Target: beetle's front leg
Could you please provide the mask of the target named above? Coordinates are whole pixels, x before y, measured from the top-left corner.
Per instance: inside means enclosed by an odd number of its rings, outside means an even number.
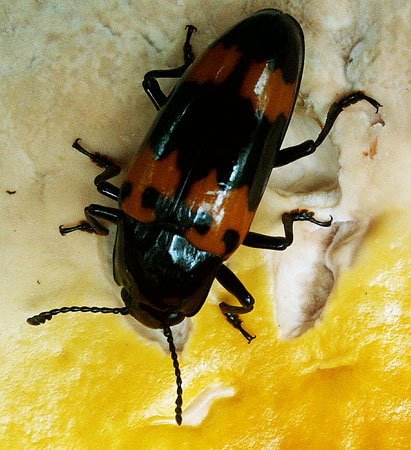
[[[242,328],[242,322],[237,315],[247,313],[253,310],[254,303],[254,299],[233,272],[224,265],[221,265],[217,272],[216,278],[225,289],[237,298],[242,306],[233,306],[223,302],[219,304],[220,309],[225,316],[228,322],[242,333],[249,343],[256,337],[251,335],[247,331]]]
[[[282,215],[282,219],[285,235],[284,237],[269,236],[251,232],[248,233],[242,244],[249,247],[264,249],[279,250],[284,250],[293,243],[293,223],[296,221],[308,221],[317,225],[325,227],[331,226],[332,218],[328,221],[322,222],[314,219],[314,213],[306,210],[296,210],[291,212],[287,212]]]
[[[184,64],[181,66],[174,69],[162,70],[153,70],[146,73],[142,84],[145,91],[158,111],[166,102],[168,98],[162,91],[156,78],[177,78],[181,77],[189,66],[191,65],[195,58],[190,41],[193,32],[197,30],[193,25],[186,25],[187,33],[183,49],[184,53]]]
[[[335,121],[339,115],[345,108],[362,100],[366,101],[376,108],[376,113],[378,113],[378,109],[382,106],[379,102],[370,97],[366,96],[363,92],[356,92],[347,96],[335,103],[333,103],[328,112],[325,124],[320,133],[315,141],[311,140],[308,140],[302,143],[279,151],[278,153],[273,167],[279,167],[288,164],[305,156],[312,154],[321,144],[329,133]]]
[[[109,231],[107,228],[100,224],[96,218],[101,218],[107,220],[111,222],[116,223],[118,219],[120,214],[120,210],[113,208],[108,207],[95,204],[92,204],[84,209],[84,211],[87,221],[81,221],[78,225],[71,227],[65,227],[60,224],[59,230],[61,235],[65,235],[71,232],[76,231],[85,231],[90,233],[94,233],[100,235],[108,235]]]

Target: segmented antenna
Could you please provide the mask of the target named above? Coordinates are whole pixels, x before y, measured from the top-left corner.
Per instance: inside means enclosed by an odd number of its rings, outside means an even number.
[[[71,307],[65,307],[43,312],[27,319],[28,324],[36,326],[44,323],[48,320],[51,320],[54,316],[61,313],[76,312],[108,313],[126,315],[130,313],[127,307],[118,308],[77,306],[73,306]],[[164,326],[163,331],[168,343],[175,372],[177,388],[177,393],[175,413],[175,419],[178,425],[181,425],[182,421],[182,382],[181,374],[178,361],[176,349],[173,340],[173,336],[169,326]]]
[[[176,412],[175,419],[178,425],[181,425],[182,421],[182,408],[181,408],[183,400],[182,397],[182,383],[181,374],[177,357],[176,349],[174,344],[171,330],[169,326],[164,326],[163,331],[169,345],[169,348],[173,362],[173,364],[175,371],[177,390],[176,406],[175,411]]]
[[[128,307],[116,308],[100,307],[96,307],[80,306],[82,307],[75,306],[70,307],[65,307],[57,309],[53,309],[49,311],[46,311],[34,316],[27,319],[28,324],[36,326],[44,323],[48,320],[51,320],[54,316],[61,313],[76,312],[81,312],[104,313],[102,314],[108,313],[125,315],[129,314]]]

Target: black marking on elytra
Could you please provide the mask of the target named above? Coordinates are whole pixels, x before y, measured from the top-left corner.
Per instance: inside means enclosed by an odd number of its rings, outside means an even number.
[[[256,175],[253,184],[251,185],[248,197],[248,207],[250,211],[253,211],[258,205],[269,179],[270,171],[267,171],[267,167],[273,167],[274,162],[273,157],[277,156],[277,150],[276,143],[282,142],[287,128],[288,119],[282,114],[279,114],[273,123],[268,134],[256,171]]]
[[[126,198],[131,195],[132,189],[133,187],[131,182],[127,181],[124,181],[122,185],[121,185],[119,197],[119,203],[120,207],[121,205],[125,198]]]
[[[184,183],[184,193],[188,192],[190,185],[208,175],[212,169],[217,169],[217,181],[222,187],[231,189],[251,183],[253,170],[258,163],[260,149],[270,128],[270,123],[259,111],[255,111],[250,100],[237,95],[250,61],[242,60],[235,70],[224,82],[217,86],[208,81],[200,86],[194,82],[183,83],[173,96],[167,109],[167,116],[160,113],[153,133],[150,138],[150,144],[153,149],[155,158],[162,159],[168,156],[173,150],[178,149],[178,167],[181,172],[181,178]],[[245,166],[253,166],[248,170],[244,170]]]
[[[258,61],[269,61],[269,66],[271,70],[281,69],[283,72],[283,78],[286,83],[294,83],[301,72],[303,63],[304,53],[304,37],[300,26],[294,18],[277,10],[263,10],[258,12],[236,26],[227,31],[216,43],[223,41],[226,48],[236,46],[240,51]]]
[[[228,32],[214,44],[222,41],[226,47],[237,45],[244,54],[229,76],[221,83],[216,85],[210,81],[200,85],[193,81],[184,82],[184,76],[176,86],[167,103],[167,107],[160,111],[143,146],[149,143],[155,159],[164,159],[173,151],[178,150],[177,162],[181,181],[174,196],[176,205],[183,200],[194,183],[205,177],[214,169],[217,173],[217,182],[223,191],[248,185],[250,189],[248,201],[248,209],[254,212],[263,194],[260,187],[266,185],[269,175],[267,168],[273,166],[276,153],[280,147],[285,133],[280,125],[288,122],[281,119],[271,124],[261,111],[254,109],[250,99],[240,96],[239,92],[250,64],[259,59],[270,61],[270,67],[282,69],[285,82],[293,82],[301,71],[303,56],[303,38],[298,25],[290,16],[267,11],[263,13],[258,13]],[[260,167],[263,160],[265,167]]]
[[[155,188],[151,187],[147,187],[143,192],[141,196],[142,207],[145,208],[154,209],[159,198],[160,194]]]
[[[197,211],[195,216],[194,219],[194,229],[201,235],[203,235],[207,233],[210,229],[213,221],[212,217],[209,213],[202,211]]]
[[[217,181],[222,190],[233,189],[246,185],[252,186],[265,139],[270,129],[270,123],[264,115],[254,110],[250,100],[237,95],[238,90],[233,90],[234,82],[215,87],[211,82],[200,86],[193,82],[186,82],[176,91],[175,102],[169,105],[167,115],[159,114],[157,122],[150,139],[150,145],[154,150],[154,158],[161,159],[167,157],[173,150],[178,149],[178,168],[181,172],[181,182],[175,195],[175,199],[183,199],[195,182],[207,176],[214,168],[217,172]],[[241,72],[233,73],[232,77],[243,78],[244,67]],[[175,112],[170,106],[175,105]],[[186,112],[181,114],[180,108]]]
[[[183,236],[189,228],[194,228],[200,234],[204,234],[208,232],[213,221],[212,215],[204,211],[200,211],[186,206],[183,201],[177,201],[173,198],[169,198],[160,194],[154,187],[148,187],[143,191],[142,198],[142,207],[147,208],[154,209],[155,220],[152,226],[160,226],[166,230]]]
[[[228,254],[235,250],[239,243],[239,239],[240,237],[238,232],[232,229],[229,229],[224,232],[223,239],[222,239],[225,244],[226,248],[226,250],[225,254]]]
[[[207,224],[196,224],[195,223],[194,228],[198,234],[203,235],[204,235],[210,230],[210,226]]]

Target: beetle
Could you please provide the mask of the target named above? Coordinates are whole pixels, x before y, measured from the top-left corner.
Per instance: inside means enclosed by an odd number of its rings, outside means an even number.
[[[330,107],[324,126],[316,139],[280,150],[294,107],[302,77],[304,57],[304,37],[301,27],[293,17],[276,9],[263,9],[236,24],[210,45],[200,57],[195,59],[190,40],[196,28],[188,24],[184,50],[184,64],[174,69],[149,71],[144,77],[143,87],[159,113],[132,162],[120,188],[107,181],[120,173],[120,166],[104,155],[87,151],[76,139],[72,147],[87,156],[104,171],[93,180],[100,193],[118,202],[117,208],[91,204],[85,208],[86,220],[73,227],[59,226],[62,235],[79,230],[106,236],[109,232],[100,219],[116,223],[117,229],[113,258],[114,279],[122,288],[121,295],[125,305],[121,308],[91,307],[65,307],[41,313],[28,319],[29,324],[38,325],[60,313],[83,312],[129,314],[147,327],[161,329],[167,339],[175,371],[177,387],[175,418],[178,425],[182,423],[182,378],[170,327],[197,313],[202,306],[215,279],[240,302],[238,307],[221,302],[219,307],[230,324],[239,330],[249,343],[254,337],[244,329],[239,315],[252,311],[254,299],[237,277],[224,263],[240,245],[263,249],[284,250],[293,242],[293,222],[305,220],[324,227],[330,226],[333,219],[320,221],[308,210],[296,210],[282,214],[284,236],[268,236],[248,231],[273,168],[285,165],[313,153],[330,131],[336,119],[344,108],[364,99],[377,109],[382,105],[362,92],[353,92]],[[180,78],[169,96],[163,93],[158,82],[159,78]]]

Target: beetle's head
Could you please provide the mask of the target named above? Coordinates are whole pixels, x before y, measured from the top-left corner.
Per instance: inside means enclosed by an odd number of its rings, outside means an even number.
[[[185,316],[182,312],[169,307],[161,309],[150,306],[149,299],[145,298],[140,294],[137,297],[135,288],[131,293],[124,287],[121,292],[121,296],[131,315],[141,323],[150,328],[164,328],[165,325],[170,326],[176,325],[184,320]]]
[[[221,257],[200,250],[193,246],[183,237],[170,231],[164,230],[150,224],[143,224],[127,217],[118,224],[114,261],[114,275],[117,283],[123,286],[122,297],[131,314],[140,322],[150,328],[162,328],[180,323],[185,317],[194,315],[202,307],[215,276],[216,272],[222,261]]]

